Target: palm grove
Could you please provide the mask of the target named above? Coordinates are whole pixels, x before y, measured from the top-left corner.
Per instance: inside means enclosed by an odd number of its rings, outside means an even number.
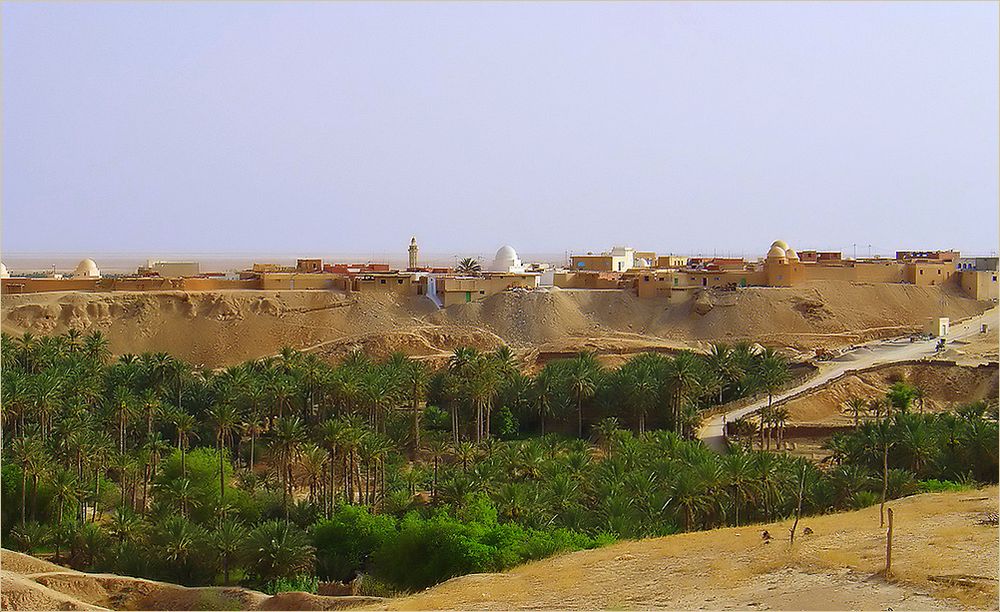
[[[787,517],[800,506],[807,514],[858,507],[917,491],[929,478],[996,480],[996,415],[979,405],[936,417],[910,411],[911,400],[895,398],[895,411],[834,440],[835,465],[819,466],[764,447],[783,419],[770,410],[755,433],[759,446],[736,444],[720,456],[692,438],[705,409],[749,395],[771,396],[789,377],[788,363],[777,353],[744,345],[713,347],[710,353],[640,354],[617,369],[604,369],[590,353],[548,363],[534,376],[525,375],[508,347],[489,352],[460,347],[440,370],[398,354],[378,362],[357,351],[335,366],[293,350],[219,371],[198,370],[164,353],[112,357],[103,336],[72,331],[62,336],[2,338],[3,396],[2,532],[4,547],[47,554],[76,568],[170,580],[192,585],[237,583],[267,590],[314,589],[317,580],[349,580],[361,574],[371,594],[417,589],[463,573],[498,570],[561,551],[599,546],[610,541]]]

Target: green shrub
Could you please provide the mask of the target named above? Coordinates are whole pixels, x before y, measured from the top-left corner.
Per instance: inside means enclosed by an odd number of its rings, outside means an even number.
[[[929,479],[918,482],[918,491],[922,493],[933,492],[956,491],[966,490],[973,487],[967,484],[946,480]]]
[[[451,427],[451,417],[449,413],[436,406],[429,405],[423,410],[422,421],[424,428],[431,431],[448,431]]]
[[[389,539],[396,534],[396,519],[390,515],[373,515],[364,507],[348,505],[340,505],[330,519],[318,522],[311,528],[311,539],[316,550],[317,574],[325,580],[350,581],[357,573],[366,571],[372,555]]]
[[[297,575],[289,577],[279,578],[266,583],[262,590],[266,593],[273,595],[283,592],[305,592],[315,594],[317,593],[319,580],[316,576],[306,575]]]

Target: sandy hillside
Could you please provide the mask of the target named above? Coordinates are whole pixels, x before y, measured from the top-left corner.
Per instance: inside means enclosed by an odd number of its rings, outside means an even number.
[[[998,325],[989,326],[987,334],[978,334],[961,341],[956,341],[948,343],[945,350],[941,354],[942,359],[954,360],[962,364],[975,364],[987,362],[1000,362],[1000,334],[998,334]]]
[[[332,610],[379,602],[378,598],[354,597],[324,597],[303,593],[284,593],[273,596],[247,589],[231,587],[210,587],[190,588],[167,583],[115,575],[82,573],[4,549],[0,555],[0,610],[98,610],[105,609],[128,610]]]
[[[389,601],[388,609],[780,609],[997,609],[998,527],[978,524],[989,512],[997,513],[997,487],[974,491],[923,495],[891,502],[895,515],[892,581],[887,581],[877,574],[884,566],[884,530],[879,528],[879,506],[854,512],[803,519],[794,548],[787,541],[789,521],[769,525],[691,533],[648,540],[624,542],[602,549],[572,553],[522,566],[504,574],[482,574],[456,578],[419,594]],[[765,545],[759,534],[765,527],[777,539]],[[801,535],[806,526],[813,530],[812,535]]]
[[[923,406],[927,412],[945,410],[955,404],[997,398],[1000,381],[1000,369],[996,363],[977,366],[952,365],[941,361],[915,364],[879,366],[845,376],[788,401],[784,405],[789,411],[788,425],[851,425],[854,417],[844,410],[844,404],[852,397],[868,398],[882,397],[894,382],[904,380],[922,389],[925,394]]]
[[[673,300],[643,299],[622,291],[547,290],[499,294],[480,303],[456,305],[439,311],[428,298],[346,294],[334,291],[263,291],[56,293],[3,296],[2,331],[17,335],[27,331],[37,334],[61,333],[69,329],[100,330],[109,337],[113,353],[165,351],[196,364],[219,366],[277,353],[285,344],[300,349],[314,347],[334,359],[356,346],[382,355],[398,349],[418,357],[434,359],[465,343],[488,349],[502,341],[524,351],[570,352],[588,342],[598,342],[597,350],[606,355],[626,355],[645,348],[700,347],[708,342],[746,339],[803,350],[824,346],[836,346],[918,330],[931,315],[942,313],[956,320],[982,312],[987,304],[971,300],[950,289],[901,285],[876,285],[830,282],[797,288],[750,288],[736,292],[708,291]]]

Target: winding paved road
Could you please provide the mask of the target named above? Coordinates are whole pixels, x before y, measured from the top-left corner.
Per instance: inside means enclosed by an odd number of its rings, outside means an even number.
[[[845,353],[830,361],[821,363],[818,372],[798,386],[775,395],[773,401],[778,401],[806,390],[819,386],[849,370],[865,369],[880,364],[918,359],[934,355],[938,339],[912,341],[907,337],[897,338],[871,342]],[[762,400],[727,413],[714,416],[702,424],[697,436],[715,451],[725,452],[725,442],[723,434],[723,424],[754,412],[767,405],[767,397]],[[998,326],[998,309],[994,307],[983,313],[952,326],[946,338],[949,342],[971,336],[980,332],[981,324],[986,323],[991,326]]]

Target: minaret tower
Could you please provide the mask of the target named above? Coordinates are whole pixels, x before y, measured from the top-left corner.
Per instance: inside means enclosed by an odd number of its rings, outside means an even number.
[[[409,263],[408,267],[411,269],[417,268],[418,262],[418,246],[414,236],[412,238],[408,249],[409,255]]]

